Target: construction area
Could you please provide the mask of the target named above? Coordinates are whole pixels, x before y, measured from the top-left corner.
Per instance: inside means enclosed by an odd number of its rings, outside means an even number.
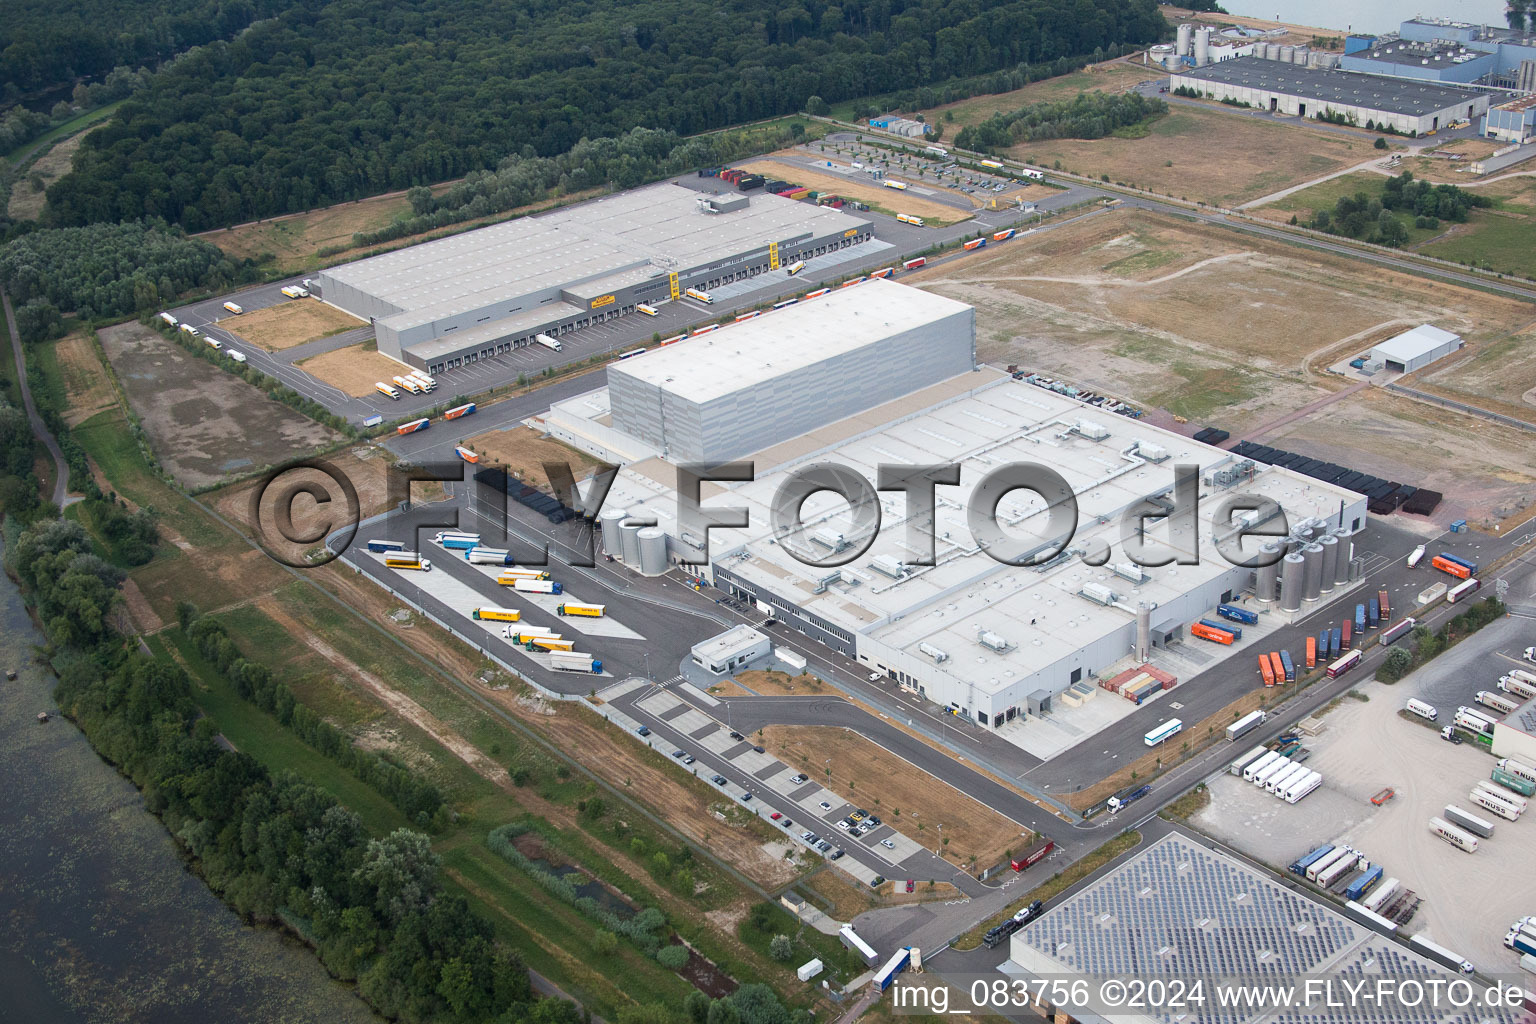
[[[1469,397],[1489,374],[1501,374],[1497,394],[1509,407],[1536,388],[1536,356],[1519,342],[1531,334],[1531,312],[1527,303],[1142,211],[1106,209],[951,264],[911,274],[909,283],[976,306],[978,359],[994,364],[1014,364],[1084,388],[1167,411],[1147,414],[1158,425],[1193,434],[1197,423],[1216,423],[1237,439],[1247,438],[1347,464],[1387,479],[1410,479],[1449,496],[1435,520],[1496,521],[1532,503],[1536,453],[1525,436],[1503,425],[1329,373],[1327,367],[1370,350],[1372,344],[1428,322],[1464,337],[1465,349],[1397,382],[1414,388],[1419,376]]]
[[[413,368],[378,352],[372,342],[364,342],[356,345],[334,350],[297,361],[295,365],[319,381],[337,388],[353,397],[376,396],[375,386],[377,382],[389,382],[393,376],[408,374]]]
[[[1487,780],[1495,760],[1485,749],[1470,742],[1454,745],[1442,740],[1435,729],[1454,713],[1454,705],[1440,709],[1442,722],[1431,724],[1401,711],[1405,700],[1416,695],[1422,683],[1416,677],[1448,668],[1438,662],[1393,686],[1362,680],[1357,690],[1366,700],[1347,697],[1321,718],[1322,732],[1302,737],[1311,754],[1304,764],[1323,775],[1322,786],[1291,805],[1238,776],[1224,774],[1211,781],[1209,804],[1189,824],[1280,871],[1318,846],[1348,843],[1422,901],[1402,932],[1423,935],[1456,951],[1488,973],[1507,973],[1517,968],[1518,955],[1503,948],[1502,939],[1511,919],[1536,911],[1536,879],[1529,870],[1536,821],[1505,821],[1469,801],[1469,792],[1479,780]],[[1477,852],[1469,855],[1434,834],[1427,823],[1450,803],[1495,821],[1494,837],[1480,840]],[[1240,741],[1231,744],[1234,759],[1248,748]],[[1371,801],[1388,788],[1394,794],[1378,805]]]
[[[335,335],[349,330],[367,327],[367,323],[341,310],[317,301],[300,299],[249,311],[241,315],[219,321],[219,325],[241,341],[269,351],[285,350],[310,341]]]
[[[183,347],[147,327],[131,321],[99,330],[100,340],[160,463],[185,487],[196,488],[219,482],[226,477],[298,457],[330,445],[339,435],[268,397],[241,378],[187,352]]]

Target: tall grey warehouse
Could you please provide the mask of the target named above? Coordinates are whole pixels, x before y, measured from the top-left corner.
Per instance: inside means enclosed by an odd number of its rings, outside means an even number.
[[[663,183],[606,197],[541,216],[520,218],[323,271],[311,288],[324,301],[374,324],[379,352],[434,373],[532,344],[538,334],[554,337],[636,311],[636,306],[677,299],[689,289],[705,290],[871,240],[874,227],[869,220],[773,195],[706,195],[675,183]]]

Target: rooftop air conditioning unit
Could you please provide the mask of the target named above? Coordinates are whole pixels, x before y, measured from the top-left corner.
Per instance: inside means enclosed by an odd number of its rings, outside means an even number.
[[[1096,603],[1107,606],[1112,605],[1116,599],[1116,594],[1108,587],[1095,583],[1088,583],[1079,591],[1080,595]]]
[[[984,629],[978,628],[977,641],[983,646],[1000,653],[1010,650],[1010,644],[1006,639],[999,635]]]
[[[1104,440],[1110,436],[1110,430],[1104,425],[1093,420],[1079,419],[1074,428],[1078,434],[1093,440]]]
[[[811,535],[811,540],[835,552],[839,552],[849,545],[841,533],[827,528],[821,528],[814,531]]]
[[[819,578],[813,592],[817,594],[823,593],[833,584],[839,581],[842,577],[841,570],[835,570]]]
[[[871,560],[870,567],[874,570],[894,579],[903,579],[906,574],[906,568],[900,560],[890,555],[880,555]]]
[[[1116,563],[1109,566],[1117,576],[1138,584],[1142,583],[1150,578],[1141,566],[1131,563]]]
[[[932,659],[935,663],[940,664],[948,660],[949,656],[946,652],[927,642],[920,642],[918,645],[918,650]]]
[[[1139,456],[1151,462],[1158,463],[1164,461],[1170,457],[1169,452],[1162,446],[1152,443],[1143,441],[1138,443],[1137,452]]]

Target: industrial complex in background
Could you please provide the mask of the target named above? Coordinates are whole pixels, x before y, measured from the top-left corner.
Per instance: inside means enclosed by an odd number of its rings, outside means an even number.
[[[558,346],[562,334],[636,311],[639,305],[677,300],[691,291],[707,305],[707,290],[871,240],[872,222],[840,211],[767,194],[706,195],[675,183],[663,183],[612,195],[544,215],[520,218],[326,270],[313,279],[311,291],[319,298],[373,324],[380,352],[432,374],[536,343]]]
[[[1240,492],[1269,498],[1286,513],[1296,553],[1258,573],[1261,600],[1289,613],[1311,608],[1359,576],[1349,538],[1366,524],[1365,496],[1244,458],[1125,416],[1115,416],[974,362],[974,312],[965,304],[889,281],[873,280],[609,366],[608,387],[556,403],[538,425],[556,438],[622,467],[599,518],[609,552],[637,551],[641,532],[666,545],[666,557],[632,567],[655,574],[686,560],[716,586],[965,719],[1010,735],[1013,723],[1092,699],[1097,678],[1146,661],[1155,649],[1184,638],[1191,623],[1254,585],[1255,571],[1223,558],[1214,545],[1247,528],[1278,530],[1278,517],[1249,512],[1237,523],[1219,518],[1224,497]],[[1079,525],[1062,551],[1040,564],[1008,564],[995,559],[974,534],[967,510],[978,485],[994,468],[1036,462],[1059,474],[1077,500]],[[916,522],[900,491],[885,491],[862,508],[826,491],[804,501],[799,527],[781,531],[771,511],[776,492],[795,471],[826,462],[851,471],[874,487],[882,466],[956,465],[959,485],[938,487],[934,521]],[[755,480],[703,486],[705,506],[746,508],[750,525],[701,536],[678,519],[678,465],[726,460],[751,462]],[[1149,543],[1177,557],[1177,563],[1142,569],[1122,551],[1122,518],[1138,509],[1159,517],[1174,509],[1174,466],[1199,466],[1198,528],[1173,516],[1147,532]],[[997,502],[997,519],[1036,552],[1059,548],[1044,499],[1015,489]],[[866,543],[855,521],[872,514],[881,526],[867,549],[846,565],[815,567]],[[908,527],[932,532],[933,565]]]

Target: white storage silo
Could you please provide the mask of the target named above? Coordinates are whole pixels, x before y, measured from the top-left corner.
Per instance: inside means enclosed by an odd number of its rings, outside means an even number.
[[[1280,44],[1274,43],[1266,43],[1264,46],[1264,58],[1271,60],[1279,60],[1280,56],[1281,48]]]
[[[1294,47],[1293,54],[1293,64],[1303,65],[1307,64],[1310,48],[1306,45],[1299,44]]]
[[[1194,38],[1194,47],[1195,67],[1205,67],[1209,62],[1209,53],[1211,29],[1205,25],[1196,30]]]
[[[1325,557],[1324,550],[1320,544],[1314,543],[1308,545],[1303,549],[1304,567],[1304,599],[1308,601],[1316,601],[1320,595],[1322,570]]]
[[[647,524],[639,520],[631,519],[626,519],[619,524],[621,548],[620,558],[632,568],[638,568],[640,563],[638,534]]]
[[[1274,542],[1265,542],[1260,548],[1263,558],[1269,563],[1257,567],[1255,588],[1257,598],[1267,605],[1274,600],[1278,575],[1279,561],[1283,548],[1281,544]]]
[[[1193,28],[1190,23],[1182,23],[1177,27],[1176,44],[1176,52],[1178,56],[1189,56],[1191,51],[1191,44]]]
[[[602,544],[605,552],[617,558],[621,555],[621,543],[619,525],[628,515],[627,510],[609,508],[600,512],[598,517],[600,526]]]
[[[1349,573],[1351,560],[1353,559],[1353,542],[1341,532],[1337,535],[1339,544],[1338,559],[1336,564],[1335,581],[1336,585],[1344,585],[1350,581]]]
[[[1280,46],[1279,60],[1283,63],[1292,63],[1294,60],[1294,51],[1295,49],[1293,45],[1288,44]]]
[[[638,531],[635,536],[637,540],[639,569],[642,574],[648,576],[662,575],[668,570],[668,564],[665,531],[658,527],[647,527]]]

